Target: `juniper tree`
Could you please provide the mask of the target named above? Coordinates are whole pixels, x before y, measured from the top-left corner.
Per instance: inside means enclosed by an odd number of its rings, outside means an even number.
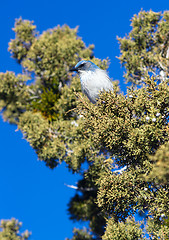
[[[74,239],[166,239],[169,235],[169,228],[167,223],[169,207],[168,202],[168,130],[169,88],[168,84],[169,70],[169,12],[159,13],[142,11],[131,20],[132,29],[128,36],[119,39],[121,54],[119,58],[126,70],[125,75],[126,80],[131,83],[126,95],[120,92],[118,84],[114,81],[114,92],[102,92],[96,105],[89,102],[87,98],[81,94],[79,78],[68,71],[73,66],[81,59],[91,60],[103,69],[108,69],[108,59],[100,60],[94,57],[93,53],[94,45],[87,46],[77,34],[77,29],[71,29],[67,26],[58,27],[39,34],[31,21],[21,19],[16,20],[14,31],[16,35],[8,46],[13,58],[23,67],[23,73],[18,75],[12,72],[0,73],[0,104],[4,119],[11,123],[15,123],[22,132],[25,138],[36,151],[39,158],[45,162],[48,167],[53,168],[63,161],[67,163],[68,168],[73,172],[79,172],[83,178],[77,183],[77,192],[68,205],[71,220],[89,221],[89,230],[74,230]],[[136,214],[144,212],[145,217],[144,222],[140,223],[133,218]],[[86,162],[88,167],[84,170],[81,165]],[[126,167],[125,171],[118,171],[121,167]]]
[[[28,239],[31,233],[26,230],[25,232],[20,234],[20,232],[19,231],[22,225],[22,223],[17,220],[13,218],[9,220],[1,220],[0,230],[1,228],[0,235],[0,240],[24,240]]]

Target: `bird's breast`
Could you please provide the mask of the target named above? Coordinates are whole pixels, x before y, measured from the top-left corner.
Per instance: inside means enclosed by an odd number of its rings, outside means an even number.
[[[94,71],[86,71],[80,74],[81,85],[82,91],[83,92],[87,95],[91,102],[95,102],[99,95],[100,91],[107,90],[105,91],[112,90],[113,90],[113,86],[111,81],[107,75],[105,71],[101,70],[98,70]]]

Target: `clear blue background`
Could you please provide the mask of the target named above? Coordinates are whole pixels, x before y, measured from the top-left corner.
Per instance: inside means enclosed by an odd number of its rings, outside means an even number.
[[[16,127],[2,121],[2,117],[0,119],[0,215],[0,219],[7,219],[14,217],[23,222],[22,230],[29,229],[32,233],[31,240],[61,240],[72,236],[72,230],[74,226],[78,227],[83,225],[71,222],[68,217],[67,210],[67,204],[69,200],[74,194],[75,190],[67,187],[63,184],[75,184],[79,176],[73,175],[66,169],[64,164],[53,170],[48,169],[43,162],[38,161],[37,156],[27,142],[22,138],[22,134],[16,130]],[[86,45],[95,44],[95,56],[102,59],[108,57],[112,60],[108,72],[111,78],[120,80],[121,89],[125,91],[123,76],[123,70],[116,56],[119,56],[119,47],[116,36],[122,37],[131,30],[130,21],[133,15],[138,13],[142,8],[147,11],[151,9],[154,11],[163,11],[169,9],[169,0],[136,0],[127,1],[123,0],[119,1],[106,0],[102,1],[95,0],[71,1],[61,1],[47,0],[49,1],[31,0],[27,1],[23,0],[8,0],[0,2],[0,26],[1,30],[0,45],[0,72],[4,72],[8,70],[18,73],[22,71],[20,67],[10,56],[10,54],[7,50],[10,39],[14,38],[14,33],[12,30],[15,18],[19,18],[21,15],[23,19],[34,20],[38,30],[41,33],[49,28],[52,28],[58,25],[68,24],[72,28],[79,26],[79,33]]]

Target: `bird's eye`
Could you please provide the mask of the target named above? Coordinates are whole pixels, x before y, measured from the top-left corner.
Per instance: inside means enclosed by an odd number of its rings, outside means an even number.
[[[83,63],[79,66],[82,67],[86,64],[84,63]]]

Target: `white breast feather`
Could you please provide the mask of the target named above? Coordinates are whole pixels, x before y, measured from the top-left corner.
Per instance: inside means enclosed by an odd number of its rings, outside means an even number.
[[[95,103],[96,102],[96,98],[98,98],[100,91],[106,90],[105,91],[113,90],[113,86],[111,81],[106,72],[106,71],[99,69],[98,69],[93,72],[94,71],[88,71],[82,72],[80,73],[81,87],[83,92],[87,95],[91,102]]]

